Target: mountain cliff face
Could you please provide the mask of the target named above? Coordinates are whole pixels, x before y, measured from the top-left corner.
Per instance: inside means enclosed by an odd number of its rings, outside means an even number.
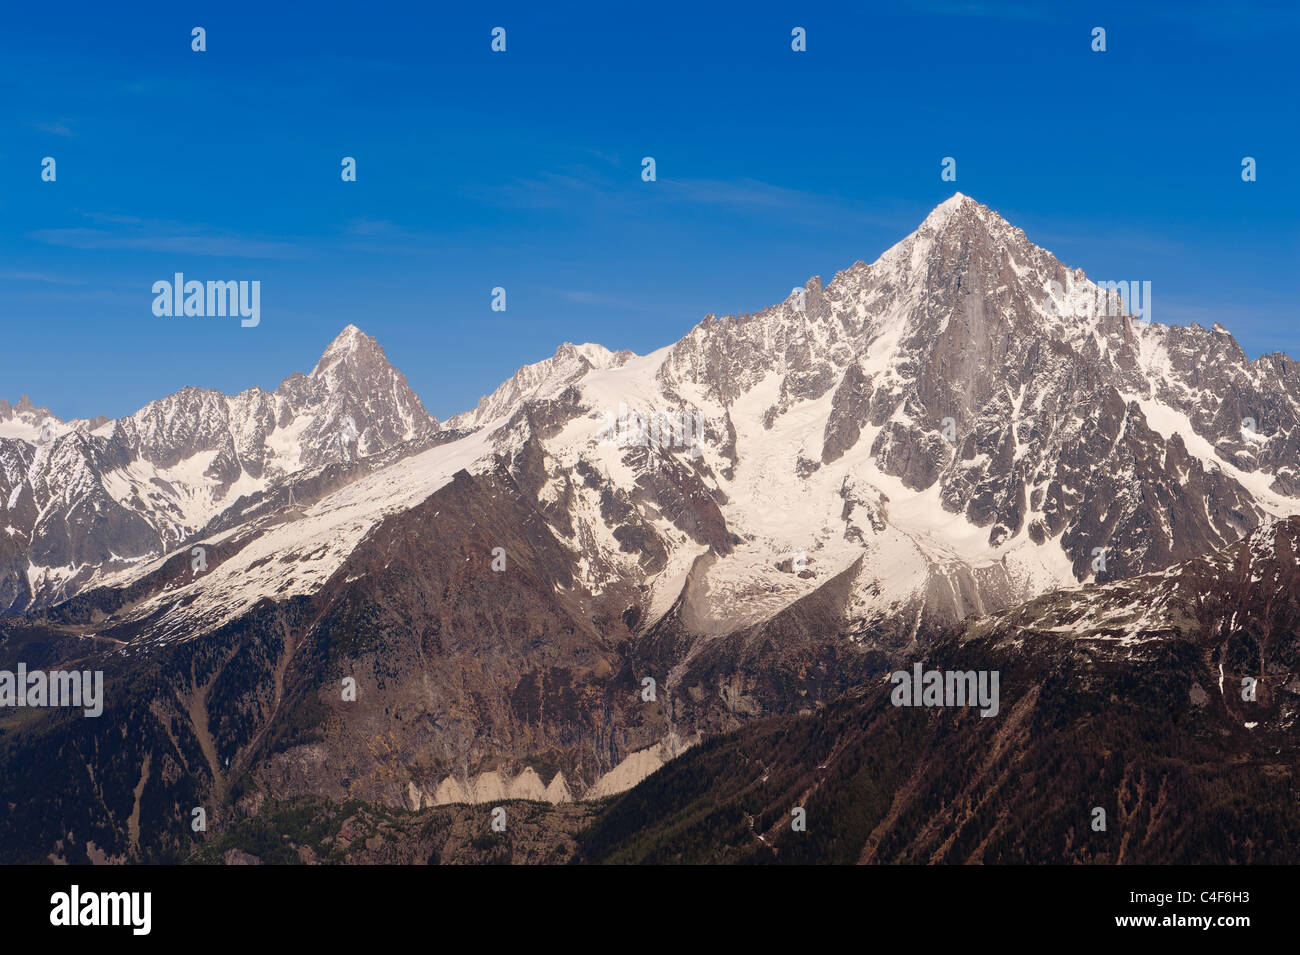
[[[262,800],[355,799],[407,810],[520,796],[555,802],[620,793],[693,744],[770,717],[818,719],[835,702],[951,637],[971,613],[983,628],[1018,614],[1003,640],[984,630],[970,640],[1004,654],[1033,632],[1046,648],[1085,644],[1025,613],[1111,626],[1135,647],[1125,594],[1153,612],[1192,613],[1161,576],[1299,512],[1300,374],[1286,355],[1249,361],[1225,330],[1158,326],[1128,316],[1117,296],[1069,269],[992,211],[959,193],[871,265],[860,263],[754,315],[705,319],[679,342],[646,356],[568,343],[441,426],[429,416],[375,342],[350,325],[307,374],[232,397],[190,388],[116,422],[45,423],[29,402],[0,422],[0,602],[25,613],[0,619],[0,667],[31,659],[93,661],[112,677],[106,720],[68,721],[54,713],[18,730],[0,710],[14,771],[56,745],[74,778],[48,818],[14,788],[31,852],[162,858],[194,847],[166,820],[200,802],[226,818],[257,812]],[[71,848],[54,846],[47,822],[93,798],[114,808]],[[120,724],[139,732],[111,748],[99,737]],[[343,679],[357,680],[357,700],[339,698]],[[1250,608],[1251,620],[1270,619],[1279,604]]]
[[[812,280],[802,296],[753,316],[707,321],[668,351],[655,376],[665,394],[707,403],[706,417],[738,433],[719,482],[737,514],[723,508],[733,531],[765,530],[754,511],[797,508],[804,534],[768,535],[838,571],[866,550],[923,564],[906,583],[916,608],[947,621],[1023,598],[1047,585],[1113,578],[1161,566],[1233,541],[1267,514],[1295,512],[1290,486],[1297,395],[1294,363],[1280,355],[1250,363],[1225,333],[1174,330],[1133,322],[1108,294],[1027,241],[1023,233],[969,198],[956,196],[936,209],[919,230],[869,266],[857,264],[825,286]],[[817,500],[844,504],[832,518],[811,511],[801,490],[815,488]],[[822,537],[862,537],[845,555]],[[1209,362],[1195,359],[1196,347],[1208,348]],[[1104,570],[1092,568],[1099,551],[1105,554]],[[896,588],[893,612],[907,605]],[[1258,429],[1243,439],[1245,418]]]

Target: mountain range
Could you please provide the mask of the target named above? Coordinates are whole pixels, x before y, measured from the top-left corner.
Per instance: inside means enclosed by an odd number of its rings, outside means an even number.
[[[860,262],[753,315],[707,316],[680,340],[645,356],[572,343],[518,372],[471,410],[437,422],[370,336],[349,325],[308,373],[290,375],[274,392],[182,390],[120,420],[64,421],[24,399],[0,413],[0,666],[93,666],[106,672],[105,717],[0,712],[0,794],[11,806],[0,840],[15,859],[170,860],[196,852],[189,811],[203,805],[226,831],[301,799],[417,814],[519,798],[562,806],[619,795],[599,818],[561,840],[573,859],[783,859],[1157,861],[1177,852],[1168,831],[1209,825],[1192,796],[1222,796],[1216,761],[1248,763],[1258,793],[1293,777],[1286,731],[1294,717],[1296,519],[1300,512],[1300,370],[1285,354],[1249,359],[1224,326],[1164,326],[1134,318],[1115,289],[1070,269],[989,208],[957,193],[870,265]],[[1152,828],[1143,844],[1094,846],[1046,774],[1072,745],[1100,754],[1146,718],[1158,740],[1180,740],[1179,767],[1085,756],[1056,779],[1077,783],[1095,769],[1121,797],[1113,812]],[[943,657],[1001,668],[1006,702],[997,720],[894,710],[880,682],[895,667]],[[795,795],[856,820],[829,845],[778,829]],[[1055,827],[1038,843],[975,810],[1010,808]],[[1252,718],[1212,676],[1255,675],[1262,689]],[[1214,850],[1229,860],[1285,855],[1260,827],[1243,844]],[[1042,775],[1042,787],[1019,792],[1012,770],[982,763],[990,747]],[[1087,721],[1125,692],[1115,731]],[[964,790],[939,775],[945,761],[971,771]],[[706,833],[710,805],[730,822]],[[922,828],[906,839],[891,828],[903,819]],[[1272,744],[1274,776],[1257,765]]]

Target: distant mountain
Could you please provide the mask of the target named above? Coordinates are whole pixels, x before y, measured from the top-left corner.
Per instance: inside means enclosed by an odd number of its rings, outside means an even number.
[[[52,441],[29,434],[37,410],[23,409],[19,435],[0,440],[0,583],[14,615],[0,619],[0,661],[93,659],[113,676],[112,721],[38,721],[16,742],[79,738],[67,754],[68,806],[109,776],[143,788],[154,808],[195,799],[250,813],[259,799],[350,798],[409,808],[523,796],[557,802],[623,792],[692,745],[768,717],[814,714],[949,636],[970,613],[992,615],[1085,585],[1138,579],[1213,552],[1300,510],[1300,374],[1286,355],[1249,361],[1225,330],[1165,327],[1132,319],[1116,294],[1066,267],[991,210],[958,193],[870,266],[860,263],[752,316],[705,319],[680,341],[646,356],[572,344],[519,371],[471,411],[434,422],[373,340],[349,326],[310,373],[234,397],[190,388],[117,422],[57,428]],[[170,829],[128,844],[121,828],[134,800],[117,792],[117,811],[95,824],[93,842],[111,857],[163,855],[185,844]],[[100,724],[136,727],[131,745],[106,749],[95,744]],[[362,688],[355,705],[341,705],[337,687],[349,676]]]
[[[483,397],[473,411],[455,415],[446,422],[446,428],[468,430],[508,417],[518,409],[524,400],[558,393],[565,386],[578,382],[590,372],[618,368],[636,356],[629,351],[611,352],[602,346],[593,344],[576,345],[565,343],[559,347],[553,357],[521,368],[490,395]]]
[[[0,438],[20,438],[32,443],[39,443],[71,429],[93,429],[107,422],[103,416],[90,420],[78,419],[68,422],[61,421],[47,408],[35,406],[27,396],[23,394],[16,405],[10,405],[7,400],[0,398]]]
[[[293,374],[271,394],[255,387],[234,396],[193,387],[151,403],[129,417],[111,421],[64,423],[25,400],[15,407],[0,405],[0,501],[5,504],[0,531],[0,605],[15,610],[54,603],[114,574],[136,568],[172,550],[245,495],[267,491],[294,474],[335,462],[349,462],[432,433],[438,426],[375,341],[351,325],[330,345],[310,375]]]

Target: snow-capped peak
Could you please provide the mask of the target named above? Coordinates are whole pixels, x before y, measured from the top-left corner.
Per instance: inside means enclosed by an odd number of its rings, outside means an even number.
[[[349,464],[430,434],[438,425],[375,340],[351,324],[329,345],[310,375],[290,374],[272,394],[256,386],[233,396],[190,386],[113,422],[62,422],[25,398],[15,407],[0,403],[0,527],[13,527],[6,543],[20,540],[24,549],[10,568],[0,564],[0,609],[66,597],[103,574],[136,565],[169,550],[247,496],[267,493],[300,471],[334,463]]]
[[[933,226],[941,224],[947,220],[953,213],[968,204],[978,205],[974,200],[958,191],[950,197],[937,205],[927,216],[923,223]]]
[[[357,360],[360,356],[375,357],[387,364],[383,349],[374,338],[364,333],[355,324],[348,324],[325,350],[309,377],[318,378],[334,365],[350,360]]]
[[[566,342],[560,345],[550,358],[523,366],[489,395],[484,396],[473,411],[463,412],[447,420],[443,427],[461,429],[481,426],[511,413],[522,401],[551,396],[592,370],[603,370],[620,367],[637,356],[626,350],[614,352],[600,345],[589,343],[578,345]]]

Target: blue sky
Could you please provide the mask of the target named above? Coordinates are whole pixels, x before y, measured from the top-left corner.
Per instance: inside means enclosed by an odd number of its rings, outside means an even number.
[[[466,409],[522,364],[549,356],[563,340],[645,352],[677,339],[706,314],[748,313],[785,297],[792,286],[878,256],[956,189],[994,208],[1065,262],[1097,279],[1151,280],[1155,321],[1225,323],[1252,356],[1277,349],[1300,357],[1295,281],[1300,265],[1300,107],[1294,5],[973,3],[926,1],[846,10],[803,3],[570,5],[310,4],[9,4],[0,33],[0,397],[27,395],[64,417],[122,414],[191,383],[233,392],[306,370],[347,322],[375,335],[436,416]],[[151,285],[179,271],[194,279],[261,281],[261,326],[245,330],[237,319],[155,318]],[[358,182],[340,181],[341,157],[357,158]],[[957,183],[940,181],[941,157],[957,158]],[[1258,182],[1241,182],[1241,157],[1257,158]],[[207,29],[207,53],[190,51],[191,27]],[[790,51],[792,27],[806,27],[808,52]],[[641,157],[656,157],[657,182],[641,182]],[[507,29],[507,52],[490,52],[492,27]],[[43,156],[56,157],[57,182],[40,181]],[[507,288],[507,312],[489,309],[494,286]],[[1094,26],[1107,29],[1107,52],[1090,50]]]

